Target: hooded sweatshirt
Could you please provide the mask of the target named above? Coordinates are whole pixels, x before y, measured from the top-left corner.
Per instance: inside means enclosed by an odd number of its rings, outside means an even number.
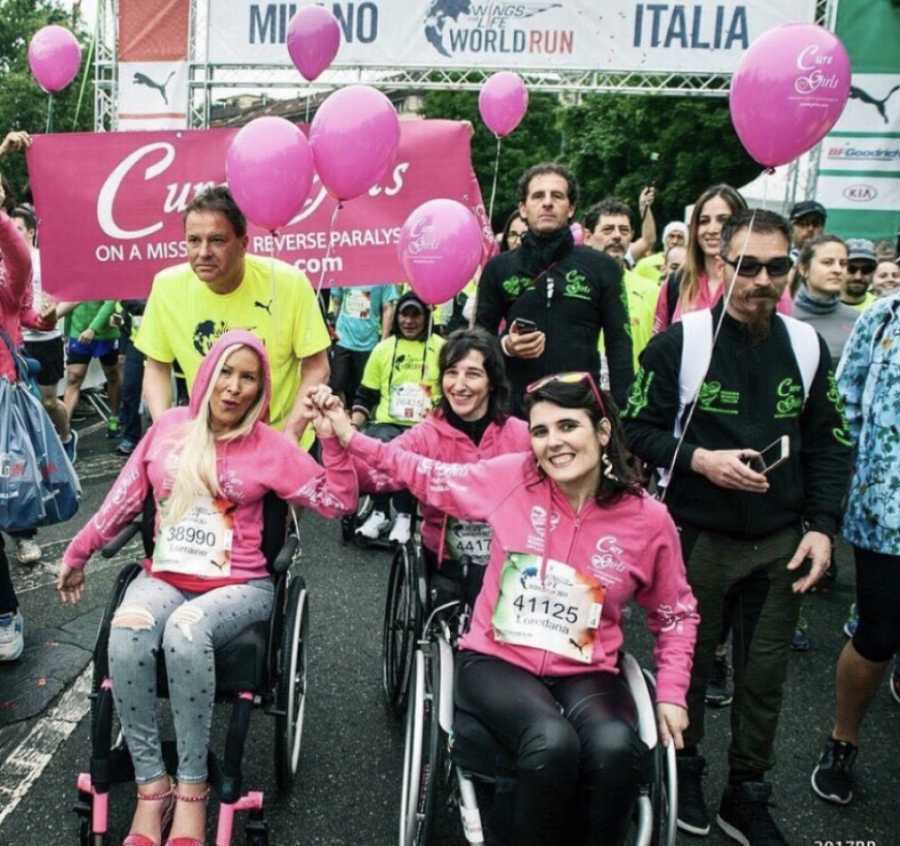
[[[254,350],[263,364],[263,404],[260,417],[247,434],[233,441],[217,441],[217,475],[232,533],[230,578],[222,580],[201,580],[195,576],[166,573],[159,576],[182,589],[196,591],[267,576],[266,563],[261,550],[263,498],[270,490],[290,504],[311,508],[328,517],[351,512],[357,506],[358,488],[352,462],[334,438],[321,438],[323,467],[267,423],[271,381],[267,356],[258,337],[240,329],[223,334],[202,361],[188,407],[168,409],[148,431],[124,467],[99,510],[70,543],[62,559],[68,567],[83,567],[88,559],[140,513],[147,494],[152,492],[156,505],[155,538],[160,532],[161,502],[168,497],[174,480],[173,469],[185,425],[197,415],[218,360],[227,346],[239,343]]]
[[[530,437],[527,424],[518,418],[509,417],[501,424],[491,421],[487,426],[478,444],[474,443],[468,435],[450,423],[439,409],[393,441],[399,448],[423,457],[461,464],[467,464],[511,453],[530,452]],[[443,556],[447,517],[442,510],[422,503],[422,537],[424,545],[441,560]],[[361,490],[378,493],[403,489],[405,485],[364,461],[356,460],[355,464]]]
[[[27,245],[6,213],[0,210],[0,273],[0,329],[8,335],[14,345],[19,345],[22,341],[20,321],[23,312],[29,310],[31,303],[31,279],[32,269],[30,252]],[[0,341],[0,377],[6,377],[11,383],[17,379],[15,365],[6,344]]]
[[[677,531],[665,507],[645,495],[627,495],[601,507],[592,498],[576,513],[555,483],[539,474],[532,454],[516,453],[470,464],[443,464],[397,448],[397,441],[386,444],[354,432],[347,448],[353,455],[403,483],[422,502],[462,520],[488,522],[493,534],[483,585],[475,604],[471,626],[460,647],[500,658],[539,676],[566,676],[590,671],[617,672],[618,651],[623,643],[621,620],[623,606],[633,597],[646,611],[647,624],[656,639],[654,654],[657,671],[658,701],[685,706],[698,622],[696,602],[686,579]],[[533,601],[519,591],[519,583],[540,581],[549,591],[554,573],[574,568],[578,584],[590,586],[594,600],[601,605],[595,626],[578,632],[579,642],[569,641],[584,658],[579,660],[555,650],[514,643],[498,634],[511,621],[494,612],[501,600],[506,608]],[[568,609],[553,602],[546,618],[548,630],[563,622]]]

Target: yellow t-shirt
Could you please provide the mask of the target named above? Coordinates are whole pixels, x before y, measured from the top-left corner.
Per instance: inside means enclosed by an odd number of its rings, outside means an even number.
[[[421,412],[437,406],[441,398],[438,358],[444,339],[436,335],[431,335],[426,343],[392,336],[382,341],[372,350],[363,373],[360,386],[379,391],[379,401],[371,422],[392,423],[398,425],[412,425],[421,419]],[[426,399],[430,399],[430,408],[418,407],[426,404]],[[422,403],[417,403],[420,388]]]
[[[624,270],[623,281],[626,291],[629,314],[629,322],[635,372],[639,369],[638,357],[652,337],[655,314],[660,288],[657,283],[634,271]],[[602,354],[604,349],[602,332],[598,346]]]
[[[264,343],[269,359],[273,382],[270,409],[270,424],[281,429],[295,401],[300,382],[300,360],[328,348],[330,340],[313,288],[305,275],[282,261],[247,254],[245,258],[245,274],[239,288],[227,294],[216,294],[195,275],[187,263],[162,270],[155,278],[135,344],[148,357],[164,363],[178,362],[185,375],[190,390],[203,357],[222,334],[231,329],[245,329],[258,336]],[[311,425],[303,437],[304,446],[314,437]]]

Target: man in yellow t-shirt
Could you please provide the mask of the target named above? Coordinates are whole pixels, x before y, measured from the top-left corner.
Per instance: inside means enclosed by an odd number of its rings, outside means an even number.
[[[220,336],[230,329],[245,328],[259,337],[266,346],[272,373],[271,425],[290,433],[307,447],[314,436],[302,411],[301,392],[311,385],[327,382],[329,374],[328,353],[330,339],[310,282],[302,273],[282,261],[247,254],[247,222],[225,186],[217,186],[198,195],[187,208],[184,221],[189,263],[165,269],[155,277],[135,346],[147,356],[143,386],[144,397],[154,421],[171,405],[171,367],[177,360],[190,390],[202,358]]]

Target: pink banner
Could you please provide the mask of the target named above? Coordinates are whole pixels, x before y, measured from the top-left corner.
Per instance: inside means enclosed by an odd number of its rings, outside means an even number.
[[[36,136],[27,154],[32,189],[39,220],[43,288],[60,299],[79,300],[138,298],[147,296],[155,272],[186,259],[181,213],[193,197],[208,185],[225,182],[225,154],[236,129],[85,134],[81,133]],[[486,255],[494,246],[470,157],[471,126],[463,121],[404,121],[397,161],[381,183],[364,196],[348,202],[338,211],[333,231],[330,227],[336,204],[315,179],[310,197],[300,215],[274,237],[251,226],[249,252],[273,255],[300,268],[315,285],[325,269],[325,286],[405,282],[396,252],[400,229],[409,213],[428,199],[454,198],[474,211],[482,224]]]

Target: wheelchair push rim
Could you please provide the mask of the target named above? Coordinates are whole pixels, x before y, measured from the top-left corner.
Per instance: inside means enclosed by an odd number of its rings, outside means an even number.
[[[420,624],[420,616],[409,551],[405,545],[397,549],[392,560],[384,613],[382,644],[382,686],[387,708],[396,716],[402,715],[407,698],[413,664],[416,641]]]
[[[275,756],[276,760],[276,776],[279,788],[284,791],[292,789],[299,767],[300,755],[308,685],[308,596],[303,578],[294,577],[289,584],[281,653],[281,672],[278,684]]]

